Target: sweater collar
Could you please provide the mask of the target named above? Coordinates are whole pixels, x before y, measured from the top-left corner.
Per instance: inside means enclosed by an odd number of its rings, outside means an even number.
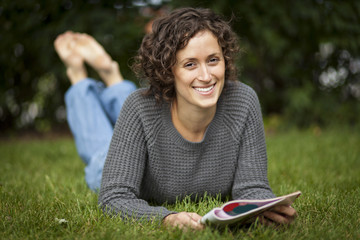
[[[182,135],[178,132],[173,123],[172,120],[170,108],[171,105],[168,103],[162,105],[162,119],[168,136],[171,141],[178,146],[183,147],[187,149],[198,149],[209,141],[210,141],[215,132],[218,131],[221,124],[223,112],[223,93],[219,99],[217,105],[216,113],[213,119],[206,130],[203,139],[199,142],[193,142],[189,141],[182,137]]]

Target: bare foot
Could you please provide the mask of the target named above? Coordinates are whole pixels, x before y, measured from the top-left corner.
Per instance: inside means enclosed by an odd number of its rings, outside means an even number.
[[[67,31],[57,37],[54,43],[54,47],[60,58],[68,69],[66,71],[71,83],[74,84],[86,78],[87,76],[86,70],[84,65],[84,61],[81,55],[74,51],[74,48],[76,44],[74,37],[74,33]]]
[[[123,77],[120,71],[118,63],[112,60],[110,69],[107,71],[98,71],[98,72],[100,76],[108,87],[114,84],[119,83],[123,81]]]
[[[76,33],[76,46],[75,48],[78,54],[82,56],[86,63],[95,69],[98,73],[107,86],[110,86],[116,83],[123,81],[123,78],[120,71],[117,63],[111,59],[111,58],[106,52],[102,46],[92,37],[86,34]]]

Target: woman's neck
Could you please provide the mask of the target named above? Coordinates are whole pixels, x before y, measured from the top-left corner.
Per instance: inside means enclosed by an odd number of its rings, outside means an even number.
[[[216,104],[213,108],[204,109],[195,107],[191,107],[183,108],[179,107],[175,100],[171,105],[171,111],[172,121],[175,127],[180,134],[187,140],[193,142],[199,142],[203,139],[206,129],[213,119],[215,115],[216,111]]]

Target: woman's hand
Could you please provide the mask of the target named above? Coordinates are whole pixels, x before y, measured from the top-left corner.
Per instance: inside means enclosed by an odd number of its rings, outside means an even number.
[[[272,209],[269,211],[264,212],[259,218],[259,220],[262,224],[267,225],[280,224],[284,225],[285,224],[289,224],[293,222],[297,215],[296,210],[290,206],[283,205],[281,206],[277,206]]]
[[[167,226],[178,227],[181,229],[188,229],[188,228],[196,230],[200,230],[204,229],[205,226],[199,222],[202,217],[196,213],[188,212],[179,212],[181,213],[171,214],[167,216],[163,219],[163,223]]]

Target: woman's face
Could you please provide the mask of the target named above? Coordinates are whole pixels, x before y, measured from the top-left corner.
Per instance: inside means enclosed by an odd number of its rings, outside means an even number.
[[[185,107],[208,108],[215,107],[224,86],[225,68],[225,62],[222,51],[217,39],[210,31],[206,30],[198,33],[188,42],[187,46],[176,53],[176,63],[172,70],[175,80],[176,98],[178,107]]]

